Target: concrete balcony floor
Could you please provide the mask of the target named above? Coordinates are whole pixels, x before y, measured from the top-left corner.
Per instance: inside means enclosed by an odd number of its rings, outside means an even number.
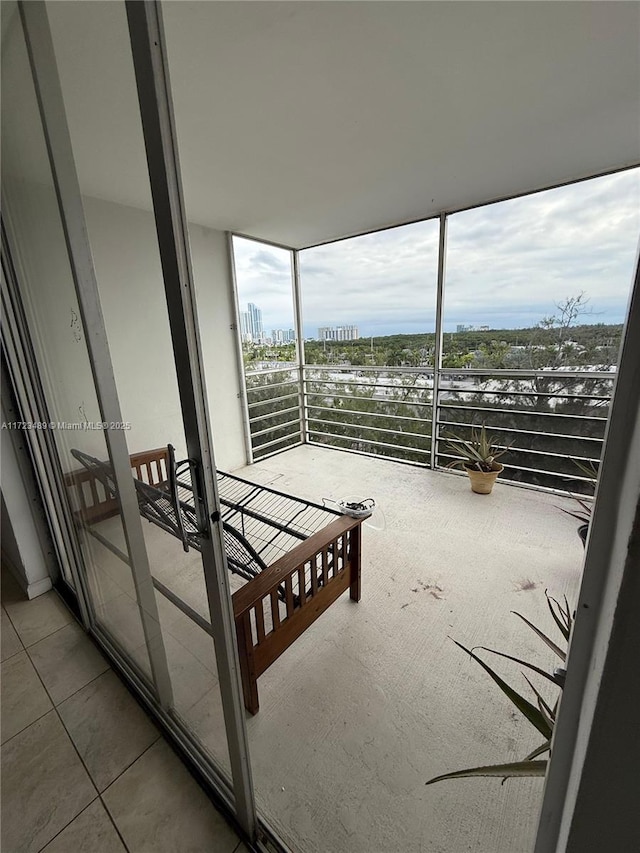
[[[256,795],[260,810],[295,853],[528,853],[532,850],[543,783],[541,779],[465,779],[424,787],[426,779],[454,769],[520,759],[541,742],[540,736],[514,709],[485,672],[452,643],[454,637],[468,647],[483,644],[532,661],[549,671],[560,661],[511,611],[517,610],[561,642],[547,609],[544,591],[576,601],[583,554],[574,521],[557,508],[571,500],[498,483],[490,497],[472,494],[465,478],[307,444],[235,472],[250,480],[317,501],[354,495],[375,498],[386,524],[382,530],[363,527],[362,602],[352,603],[345,593],[259,680],[260,712],[247,720]],[[155,593],[177,713],[224,771],[229,768],[212,638],[160,594]],[[150,666],[128,566],[91,537],[87,542],[90,583],[99,619],[145,670]],[[153,575],[208,619],[201,559],[197,552],[184,553],[179,542],[153,525],[142,522]],[[529,690],[517,666],[496,657],[492,663],[517,689]],[[100,533],[119,548],[124,546],[119,518],[100,523]],[[550,701],[554,688],[535,682]]]
[[[472,494],[466,478],[308,445],[280,454],[236,473],[310,499],[355,495],[375,498],[385,517],[385,530],[363,529],[362,601],[355,605],[345,594],[259,680],[261,710],[248,724],[255,783],[260,807],[294,849],[324,853],[365,851],[519,853],[532,850],[543,785],[543,779],[463,779],[425,787],[428,778],[454,769],[521,759],[542,740],[482,669],[453,644],[451,637],[470,647],[480,643],[532,661],[550,671],[560,660],[510,611],[517,610],[561,642],[547,608],[544,591],[576,603],[583,553],[574,521],[556,507],[571,507],[571,500],[498,482],[491,497]],[[529,691],[518,666],[495,657],[491,662],[518,690]],[[551,699],[553,686],[535,683]]]

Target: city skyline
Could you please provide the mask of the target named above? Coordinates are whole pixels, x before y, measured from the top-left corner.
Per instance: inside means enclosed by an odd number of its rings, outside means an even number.
[[[619,323],[624,321],[640,231],[640,169],[634,169],[454,214],[449,217],[444,304],[444,331],[455,332],[457,325],[488,326],[492,329],[529,328],[556,312],[557,302],[584,291],[589,300],[589,313],[580,319],[585,323]],[[427,220],[301,251],[299,257],[305,338],[312,338],[320,327],[357,324],[361,337],[434,332],[437,273],[438,220]],[[293,326],[289,251],[234,237],[238,285],[242,298],[260,302],[269,328]]]

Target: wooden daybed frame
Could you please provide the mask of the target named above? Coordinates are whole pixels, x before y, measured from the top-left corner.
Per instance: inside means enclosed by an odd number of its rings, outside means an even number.
[[[257,680],[304,631],[348,589],[351,600],[358,602],[361,596],[361,519],[357,519],[228,474],[217,472],[228,568],[248,581],[232,595],[233,610],[245,706],[252,715],[259,710]],[[198,548],[198,534],[193,507],[189,502],[189,480],[183,463],[175,464],[171,446],[132,454],[130,460],[141,515],[183,541],[183,546]],[[95,528],[100,522],[120,514],[114,482],[108,465],[76,450],[71,452],[84,466],[67,474],[65,479],[71,498],[76,522],[107,546],[111,547]],[[209,633],[213,634],[210,623],[180,599],[155,577],[154,586]],[[281,507],[287,502],[293,507],[285,524],[271,507]]]

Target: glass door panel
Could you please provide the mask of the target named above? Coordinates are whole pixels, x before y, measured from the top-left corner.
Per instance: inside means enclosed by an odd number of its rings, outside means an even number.
[[[87,347],[87,340],[67,252],[19,15],[15,7],[7,15],[3,40],[2,157],[3,212],[20,286],[22,303],[51,421],[31,426],[52,431],[83,557],[94,617],[120,649],[134,658],[143,675],[151,679],[151,667],[146,646],[140,603],[129,565],[130,558],[118,502],[99,481],[91,481],[79,460],[82,453],[105,461],[109,455]],[[100,529],[100,539],[92,535],[93,520]],[[109,543],[120,552],[110,550]]]
[[[198,543],[197,495],[193,490],[175,358],[152,202],[124,2],[86,6],[82,4],[49,4],[48,13],[97,281],[100,301],[130,459],[129,469],[138,504],[144,551],[169,674],[172,716],[212,759],[224,776],[229,774],[229,757],[203,565]],[[103,579],[108,584],[129,570],[119,532],[100,520],[91,532],[102,537]],[[120,616],[125,630],[137,628],[129,612]],[[144,637],[139,644],[132,642],[134,657],[145,649]],[[84,459],[85,467],[91,469],[92,461]]]

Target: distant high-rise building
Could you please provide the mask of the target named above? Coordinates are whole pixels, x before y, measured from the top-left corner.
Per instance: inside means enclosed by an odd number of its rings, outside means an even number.
[[[240,329],[243,342],[262,343],[265,339],[261,309],[257,307],[254,303],[248,303],[247,307],[247,311],[240,312]]]
[[[353,325],[342,325],[344,326],[328,327],[322,327],[318,329],[318,339],[322,341],[344,341],[357,340],[359,337],[359,332],[357,327]]]
[[[490,331],[490,326],[486,325],[470,325],[458,324],[456,328],[457,333],[465,332],[486,331]]]
[[[271,337],[274,344],[277,343],[288,343],[295,342],[296,338],[295,330],[291,329],[274,329],[271,333]]]

